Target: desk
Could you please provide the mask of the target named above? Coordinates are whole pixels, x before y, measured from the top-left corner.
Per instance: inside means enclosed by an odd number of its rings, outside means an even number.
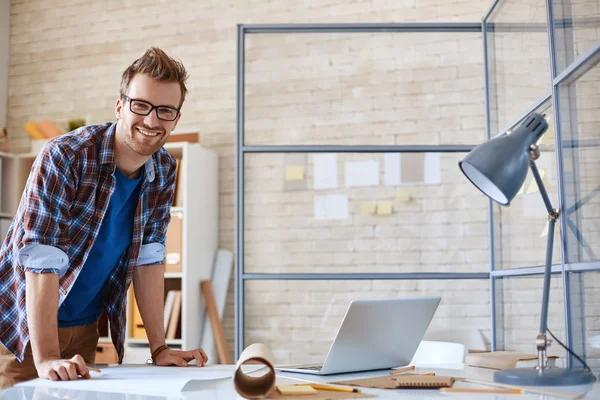
[[[0,400],[24,399],[41,400],[67,399],[74,400],[154,400],[171,399],[218,400],[241,399],[234,388],[231,379],[204,381],[192,391],[188,391],[166,396],[138,395],[100,391],[76,390],[61,387],[57,384],[54,388],[38,387],[30,383],[25,383],[8,389],[0,393]],[[465,399],[476,400],[480,399],[509,400],[552,400],[561,398],[527,393],[522,395],[476,394],[465,394],[461,393],[443,394],[436,390],[390,390],[364,389],[365,392],[379,395],[379,399],[411,400],[422,399]],[[493,371],[489,370],[469,367],[465,368],[463,364],[449,364],[447,365],[424,365],[417,368],[416,373],[422,373],[433,372],[441,376],[465,377],[486,380],[491,380]],[[302,383],[302,381],[323,382],[365,378],[387,374],[389,371],[370,372],[324,376],[319,376],[291,373],[277,373],[278,384]],[[586,393],[584,399],[600,399],[600,383],[583,387],[553,388],[549,390],[580,394]],[[463,382],[456,382],[455,387],[486,387]],[[121,368],[118,366],[111,366],[106,368]],[[139,369],[153,367],[140,366]]]

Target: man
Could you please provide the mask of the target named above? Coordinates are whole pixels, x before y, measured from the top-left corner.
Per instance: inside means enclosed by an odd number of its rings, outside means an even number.
[[[169,349],[165,344],[163,317],[165,238],[175,182],[175,160],[163,147],[170,133],[176,126],[181,116],[180,109],[185,98],[187,74],[183,65],[154,46],[126,69],[122,76],[120,94],[115,107],[116,122],[84,127],[59,137],[47,144],[35,161],[17,212],[0,252],[0,381],[0,388],[38,377],[54,380],[70,380],[90,377],[87,365],[94,364],[98,338],[97,321],[103,309],[110,320],[111,336],[121,364],[124,350],[127,290],[132,280],[155,364],[185,366],[195,358],[199,367],[205,365],[207,358],[203,350],[180,351]]]

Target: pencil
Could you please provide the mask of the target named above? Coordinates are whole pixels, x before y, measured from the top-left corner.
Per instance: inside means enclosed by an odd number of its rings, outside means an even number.
[[[101,370],[97,368],[89,366],[87,366],[90,371],[95,371],[93,372],[101,373]]]
[[[309,385],[315,389],[322,390],[337,391],[344,392],[361,393],[361,390],[357,388],[347,387],[337,386],[333,386],[317,384],[311,384]]]
[[[411,371],[415,369],[415,366],[410,366],[406,367],[394,370],[391,373],[390,371],[390,375],[394,375],[402,373],[409,371]]]
[[[492,389],[470,388],[441,388],[439,392],[463,393],[482,393],[505,394],[522,394],[522,389]]]

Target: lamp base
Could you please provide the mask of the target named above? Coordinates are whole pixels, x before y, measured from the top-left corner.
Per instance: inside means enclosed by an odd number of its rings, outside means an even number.
[[[512,369],[497,371],[494,374],[494,381],[500,383],[509,384],[519,386],[561,386],[584,385],[593,383],[595,379],[593,374],[589,371],[559,368],[547,368],[541,374],[539,370],[533,368],[516,368]]]

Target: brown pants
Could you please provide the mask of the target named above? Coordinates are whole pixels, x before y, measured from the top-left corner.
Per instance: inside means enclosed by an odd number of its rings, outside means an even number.
[[[94,365],[95,361],[96,351],[99,335],[96,322],[86,325],[62,328],[58,328],[59,344],[62,359],[69,359],[77,354],[81,355],[88,365]],[[21,364],[13,354],[0,343],[0,390],[4,389],[17,383],[37,378],[38,374],[34,364],[30,342],[25,349],[24,359]]]

